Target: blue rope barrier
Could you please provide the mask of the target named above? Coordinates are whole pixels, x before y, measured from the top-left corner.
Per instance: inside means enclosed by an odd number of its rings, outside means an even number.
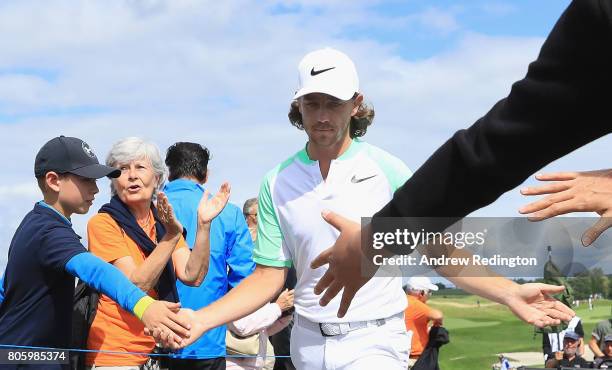
[[[0,344],[0,348],[11,348],[35,350],[54,351],[67,351],[74,352],[97,353],[101,353],[123,355],[138,355],[154,357],[172,357],[174,353],[162,354],[135,352],[126,352],[102,350],[76,349],[31,346],[11,345]],[[220,357],[217,355],[209,356],[201,355],[181,355],[181,358],[215,358]],[[224,358],[255,358],[260,357],[257,355],[225,355]],[[267,358],[290,358],[290,356],[274,356],[266,355]]]

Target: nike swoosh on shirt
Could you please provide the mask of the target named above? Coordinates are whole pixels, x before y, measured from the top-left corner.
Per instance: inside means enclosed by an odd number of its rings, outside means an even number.
[[[359,183],[367,180],[377,176],[376,174],[371,176],[362,178],[357,178],[356,175],[353,175],[352,179],[351,177],[351,182],[354,183]]]
[[[334,67],[332,67],[315,71],[314,67],[313,67],[310,72],[311,77],[312,76],[315,76],[322,73],[331,70],[336,68]]]

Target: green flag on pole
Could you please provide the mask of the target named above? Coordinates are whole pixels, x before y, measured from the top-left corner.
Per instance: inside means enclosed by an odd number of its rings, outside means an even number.
[[[552,296],[557,299],[567,306],[571,308],[574,300],[573,294],[573,290],[566,277],[554,263],[552,260],[552,247],[548,245],[548,260],[544,266],[544,283],[548,284],[565,286],[565,290],[562,292]],[[543,327],[539,332],[546,333],[558,333],[567,328],[567,324],[562,321],[560,325]]]

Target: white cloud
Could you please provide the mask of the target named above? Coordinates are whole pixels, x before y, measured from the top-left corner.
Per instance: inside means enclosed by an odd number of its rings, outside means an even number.
[[[425,27],[434,31],[438,32],[442,34],[447,34],[454,31],[458,30],[460,27],[456,19],[455,15],[451,12],[432,7],[424,11],[416,16],[420,23]]]
[[[42,78],[35,76],[14,73],[9,75],[0,75],[0,109],[9,114],[26,111],[37,107],[41,99],[47,99],[44,97],[50,95],[52,89],[48,82]]]
[[[25,183],[10,185],[4,185],[0,186],[0,201],[5,201],[10,200],[15,198],[13,197],[26,197],[35,198],[39,196],[39,190],[35,182],[26,182]]]

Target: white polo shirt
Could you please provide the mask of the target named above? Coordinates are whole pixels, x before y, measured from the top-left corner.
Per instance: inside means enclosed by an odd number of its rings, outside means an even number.
[[[341,293],[324,308],[318,304],[320,297],[314,294],[314,287],[327,270],[327,266],[314,270],[310,268],[311,261],[320,253],[334,244],[340,233],[321,217],[321,211],[327,209],[357,222],[363,217],[370,217],[392,199],[393,193],[410,177],[411,172],[401,160],[380,149],[359,140],[353,140],[349,148],[337,160],[332,160],[327,179],[323,181],[318,161],[309,159],[306,149],[300,151],[270,171],[263,180],[259,195],[258,236],[253,254],[255,263],[266,266],[287,267],[295,265],[297,276],[297,284],[295,290],[295,308],[297,313],[314,322],[349,322],[385,318],[403,311],[407,304],[399,271],[396,277],[374,277],[357,293],[345,318],[337,319]]]

